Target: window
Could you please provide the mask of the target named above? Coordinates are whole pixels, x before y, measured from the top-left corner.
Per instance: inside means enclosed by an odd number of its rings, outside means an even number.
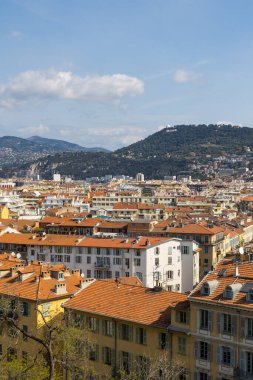
[[[167,279],[173,279],[173,271],[167,271]]]
[[[209,250],[209,248],[210,247],[206,246],[204,248],[204,253],[207,254],[208,254]]]
[[[209,242],[209,236],[207,235],[206,234],[204,240],[205,244],[208,244]]]
[[[223,347],[222,350],[222,364],[224,364],[230,366],[231,364],[231,349],[228,347]]]
[[[225,290],[223,296],[225,297],[223,298],[229,299],[233,299],[233,292],[231,287],[229,286],[227,286]]]
[[[159,258],[155,258],[155,266],[159,266]]]
[[[128,374],[130,371],[130,354],[127,352],[121,351],[120,354],[120,365],[121,369],[127,372]]]
[[[75,259],[76,263],[82,263],[82,256],[76,256],[76,261]]]
[[[205,258],[204,261],[204,265],[208,265],[209,261],[209,260]]]
[[[55,261],[59,262],[63,262],[63,256],[61,255],[55,255]]]
[[[90,350],[89,355],[89,359],[92,361],[98,361],[99,357],[99,346],[97,345],[92,349]]]
[[[155,254],[158,255],[159,255],[160,251],[159,247],[156,247],[155,250]]]
[[[178,291],[179,293],[180,289],[180,284],[176,284],[175,287],[175,291]]]
[[[158,338],[158,345],[160,349],[164,349],[168,348],[168,337],[166,333],[159,333]]]
[[[120,324],[119,327],[119,338],[123,340],[130,341],[132,341],[132,327],[126,324]]]
[[[70,262],[70,256],[69,255],[65,255],[64,257],[64,261],[68,263]]]
[[[168,265],[172,265],[172,257],[168,257]]]
[[[182,246],[181,249],[181,253],[184,254],[189,254],[189,246]]]
[[[135,251],[134,255],[135,253],[135,256],[140,256],[141,255],[140,250],[136,250],[138,251]]]
[[[91,264],[91,256],[87,256],[87,264]]]
[[[125,272],[125,277],[129,277],[129,272]]]
[[[87,249],[87,253],[90,254],[92,253],[92,251],[91,247],[88,247]]]
[[[28,326],[27,325],[23,325],[23,331],[28,333]],[[26,341],[28,340],[28,338],[23,332],[23,340]]]
[[[87,323],[89,328],[92,332],[97,333],[99,332],[99,320],[97,318],[93,317],[87,317]]]
[[[178,353],[181,354],[185,355],[186,353],[186,339],[182,337],[178,337]]]
[[[253,375],[253,353],[251,352],[246,352],[246,366],[247,374],[249,374]]]
[[[9,347],[7,351],[7,361],[9,362],[17,358],[17,353],[16,349]]]
[[[180,268],[178,271],[178,277],[180,277]]]
[[[126,258],[125,260],[125,264],[129,269],[129,258]]]
[[[248,293],[247,301],[252,302],[253,302],[253,289],[250,289]]]
[[[199,372],[198,375],[197,379],[200,380],[209,380],[209,377],[207,373],[203,372]]]
[[[247,318],[247,335],[246,333],[247,338],[252,339],[253,339],[253,319],[251,318]]]
[[[198,343],[198,356],[196,356],[200,359],[204,360],[208,360],[209,358],[209,346],[207,342],[201,341],[196,343]]]
[[[100,255],[100,248],[97,248],[97,255]]]
[[[208,283],[205,283],[202,287],[201,291],[202,289],[202,294],[205,295],[209,295],[210,293],[210,288]]]
[[[115,278],[119,278],[120,276],[120,272],[119,271],[115,271]]]
[[[231,334],[232,332],[232,316],[229,314],[224,314],[222,315],[223,317],[223,324],[222,328],[223,326],[222,332],[226,334]]]
[[[104,320],[103,323],[103,334],[107,336],[114,336],[114,322],[109,320]]]
[[[188,323],[188,315],[186,311],[176,311],[176,320],[177,322],[185,324]]]
[[[103,363],[108,365],[112,365],[112,358],[113,360],[112,356],[113,356],[112,352],[113,350],[111,348],[107,347],[103,347],[102,350],[102,357]]]
[[[137,266],[141,266],[141,259],[139,258],[134,258],[134,265]]]
[[[136,328],[136,343],[140,344],[145,345],[147,344],[146,333],[146,329],[142,328]]]
[[[205,330],[211,330],[211,312],[210,312],[207,310],[200,310],[200,329]]]
[[[91,278],[91,270],[88,269],[87,272],[87,278]]]
[[[23,316],[29,316],[30,314],[30,305],[29,303],[24,301],[23,303],[22,301],[21,312]]]
[[[122,259],[120,257],[116,257],[114,258],[113,259],[113,264],[116,265],[122,265]]]

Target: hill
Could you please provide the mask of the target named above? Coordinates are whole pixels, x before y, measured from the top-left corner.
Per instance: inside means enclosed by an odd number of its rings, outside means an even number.
[[[53,172],[58,172],[64,175],[69,175],[76,179],[82,179],[93,176],[103,176],[107,174],[121,174],[135,176],[137,172],[143,172],[147,178],[162,178],[166,175],[188,174],[192,174],[202,179],[205,175],[202,169],[203,164],[206,167],[212,164],[212,159],[222,156],[228,160],[233,156],[245,157],[245,149],[253,151],[253,129],[245,127],[241,127],[229,125],[176,125],[176,126],[163,129],[134,144],[110,153],[72,152],[61,153],[36,160],[31,164],[19,165],[5,170],[6,175],[25,173],[32,174],[39,174],[45,178],[52,178]]]
[[[52,139],[43,138],[39,136],[34,136],[30,138],[26,139],[13,136],[4,136],[0,138],[0,165],[13,166],[17,165],[21,162],[25,163],[35,161],[44,157],[50,154],[53,155],[59,152],[70,151],[79,151],[92,152],[107,151],[102,148],[86,148],[79,145],[67,142],[62,140]]]
[[[51,149],[56,152],[73,151],[97,152],[108,152],[108,150],[101,148],[96,147],[92,148],[83,147],[77,144],[72,143],[62,140],[45,138],[38,136],[33,136],[27,139],[27,140],[31,141],[43,147],[47,150]]]

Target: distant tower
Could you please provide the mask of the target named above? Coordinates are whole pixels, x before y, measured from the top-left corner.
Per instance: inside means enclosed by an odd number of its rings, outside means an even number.
[[[140,182],[144,182],[144,174],[142,173],[137,173],[136,177],[136,181]]]

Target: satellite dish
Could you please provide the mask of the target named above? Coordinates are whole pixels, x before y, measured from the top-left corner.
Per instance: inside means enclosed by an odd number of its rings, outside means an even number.
[[[11,255],[13,257],[15,257],[15,252],[12,252]]]
[[[21,258],[21,254],[19,253],[17,253],[17,258],[20,259]]]
[[[85,277],[83,272],[81,275],[82,279],[83,278]]]
[[[241,246],[239,249],[239,252],[242,256],[244,253],[244,248]]]

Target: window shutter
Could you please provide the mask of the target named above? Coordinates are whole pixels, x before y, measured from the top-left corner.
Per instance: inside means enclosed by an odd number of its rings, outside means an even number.
[[[102,361],[105,365],[105,352],[106,348],[104,347],[102,347]]]
[[[240,331],[241,337],[246,337],[246,327],[245,329],[246,325],[245,327],[246,323],[246,318],[241,318],[240,325]]]
[[[31,306],[29,302],[28,301],[27,306],[28,316],[32,315],[31,314]]]
[[[115,336],[115,331],[116,325],[114,321],[112,321],[112,336]]]
[[[221,346],[217,346],[216,355],[216,360],[218,364],[221,364],[221,357],[222,351]]]
[[[232,335],[236,335],[237,329],[237,318],[234,314],[232,317],[232,326],[231,324]]]
[[[106,321],[104,320],[102,320],[102,331],[103,335],[106,335]]]
[[[147,332],[145,328],[143,331],[143,344],[146,345],[147,343]]]
[[[199,358],[199,341],[195,341],[195,356],[198,360]]]
[[[210,362],[212,359],[212,345],[208,343],[208,346],[207,357]]]
[[[211,331],[212,331],[212,322],[213,312],[209,311],[208,312],[208,330]]]
[[[138,327],[136,329],[136,343],[139,343],[140,337],[140,331]]]
[[[115,355],[116,351],[113,349],[111,349],[111,362],[112,366],[115,366]]]
[[[246,372],[246,353],[245,351],[241,351],[240,354],[240,370]]]
[[[99,359],[99,345],[96,345],[96,349],[95,354],[96,361],[100,360]]]
[[[219,333],[221,333],[221,322],[222,324],[221,320],[222,318],[220,317],[222,317],[221,313],[217,313],[217,328]]]
[[[122,338],[122,326],[120,323],[118,326],[118,336],[121,340]]]
[[[230,350],[231,354],[231,362],[230,366],[234,367],[235,365],[235,350],[231,348]]]
[[[133,327],[131,326],[129,326],[129,341],[132,341],[133,339]]]
[[[176,311],[176,322],[179,322],[180,320],[180,316],[179,311]]]
[[[186,314],[186,323],[189,324],[190,322],[190,312],[187,311]],[[211,313],[211,312],[210,311],[210,313]]]
[[[100,323],[99,319],[96,319],[96,333],[99,333],[99,321]]]

